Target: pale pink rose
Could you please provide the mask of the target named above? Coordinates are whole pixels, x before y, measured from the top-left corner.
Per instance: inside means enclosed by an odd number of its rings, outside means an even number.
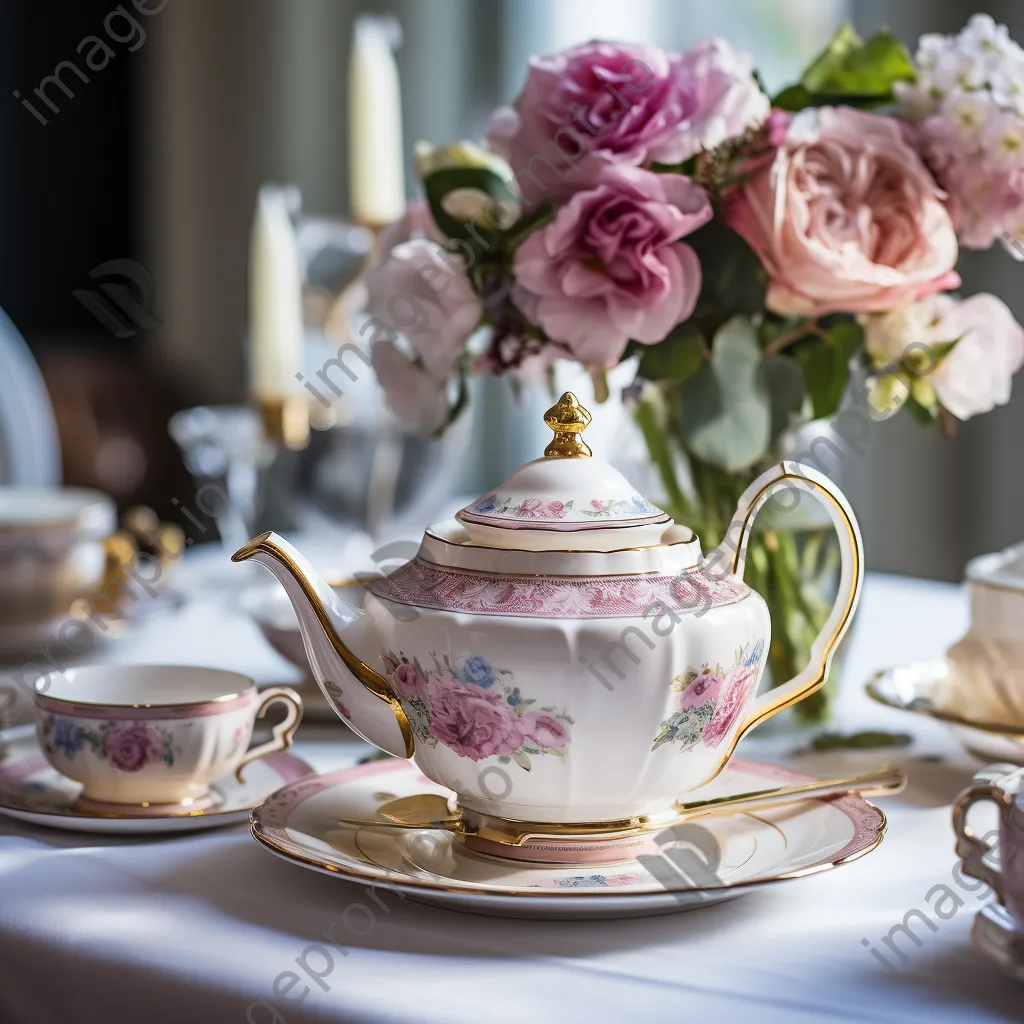
[[[768,115],[769,103],[752,76],[752,58],[733,51],[723,39],[704,40],[682,55],[670,55],[653,46],[592,42],[543,58],[532,58],[524,87],[511,108],[502,108],[495,115],[487,138],[492,148],[509,161],[527,205],[576,189],[580,165],[595,160],[641,165],[653,162],[676,163],[760,123]]]
[[[113,764],[122,771],[131,772],[139,771],[160,755],[160,740],[146,724],[141,722],[135,722],[128,725],[114,728],[105,733],[103,740],[104,752]]]
[[[721,684],[721,691],[712,719],[702,732],[703,743],[711,747],[717,747],[729,733],[748,700],[753,693],[758,681],[758,666],[737,665],[730,670]]]
[[[753,164],[745,181],[732,192],[725,210],[726,221],[751,245],[764,264],[770,282],[766,305],[781,316],[816,316],[834,312],[884,311],[906,300],[958,286],[959,278],[953,269],[958,255],[957,238],[940,190],[907,138],[907,128],[892,118],[842,107],[803,111],[790,121],[784,142],[769,159]]]
[[[522,717],[520,729],[537,747],[550,748],[563,748],[569,744],[570,740],[569,732],[563,722],[546,713],[536,712],[529,712]]]
[[[680,710],[688,711],[701,706],[712,700],[717,700],[720,694],[723,678],[709,668],[705,668],[690,684],[680,696]]]
[[[516,252],[514,265],[518,283],[537,296],[536,320],[552,340],[562,343],[576,360],[590,367],[608,368],[616,364],[630,339],[647,344],[657,343],[692,312],[701,287],[701,268],[695,252],[679,240],[709,220],[712,212],[704,191],[690,179],[678,175],[656,174],[638,168],[608,165],[601,168],[585,190],[577,192],[546,226],[530,235]]]
[[[501,695],[475,686],[456,685],[440,687],[430,692],[431,735],[459,755],[478,761],[491,756],[514,754],[524,742],[525,736],[522,730],[522,722]]]
[[[365,279],[368,296],[367,311],[378,324],[373,337],[388,332],[405,335],[428,371],[437,378],[446,379],[452,375],[455,361],[468,338],[479,325],[483,309],[482,303],[454,257],[435,242],[422,238],[415,238],[395,246],[389,256],[370,270]]]
[[[374,343],[371,350],[371,363],[385,395],[387,405],[396,416],[425,433],[434,433],[443,427],[448,417],[447,384],[400,351],[390,340],[379,340]]]
[[[400,220],[384,228],[381,232],[375,257],[378,262],[386,259],[397,246],[414,239],[426,239],[435,241],[439,247],[445,240],[434,221],[427,204],[421,200],[413,200],[409,204],[405,213]]]
[[[391,676],[391,680],[399,696],[408,699],[422,696],[426,688],[426,680],[418,668],[413,663],[402,663],[397,666]]]
[[[941,319],[949,340],[960,339],[950,353],[944,357],[927,379],[933,386],[943,407],[962,421],[1009,402],[1012,375],[1019,370],[1024,360],[1024,330],[1001,300],[991,294],[981,293],[961,301],[954,300]]]

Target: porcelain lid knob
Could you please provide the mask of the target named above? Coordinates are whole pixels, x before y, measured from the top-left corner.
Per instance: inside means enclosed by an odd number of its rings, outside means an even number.
[[[554,432],[554,437],[545,449],[544,456],[552,458],[570,458],[591,457],[593,453],[589,446],[582,440],[581,433],[591,421],[591,414],[579,402],[574,393],[566,392],[561,397],[558,402],[545,413],[545,422]]]

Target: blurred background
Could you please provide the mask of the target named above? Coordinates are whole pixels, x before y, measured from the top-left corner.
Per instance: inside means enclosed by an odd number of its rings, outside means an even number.
[[[361,13],[394,14],[403,28],[399,60],[406,155],[416,141],[481,137],[491,108],[515,96],[527,57],[599,36],[648,41],[676,51],[717,32],[752,53],[771,93],[818,51],[845,18],[865,34],[886,23],[913,49],[922,31],[956,32],[978,8],[952,0],[716,0],[358,0],[137,0],[105,37],[109,55],[91,44],[114,7],[106,0],[51,0],[0,5],[0,44],[7,99],[0,107],[0,133],[6,158],[0,164],[0,305],[28,345],[42,373],[45,392],[12,343],[0,358],[0,470],[9,479],[44,478],[57,434],[63,482],[96,487],[113,495],[122,509],[140,502],[184,526],[179,499],[195,493],[180,450],[165,429],[172,413],[204,403],[238,404],[247,398],[248,263],[253,214],[261,182],[293,183],[301,192],[303,211],[337,228],[349,211],[347,63],[354,18]],[[1016,440],[1024,434],[1024,390],[1019,383],[1010,405],[965,423],[951,442],[901,416],[869,430],[862,458],[850,452],[829,468],[849,494],[862,522],[871,569],[959,580],[965,559],[1021,539],[1024,490]],[[391,468],[377,449],[383,404],[367,368],[351,385],[309,448],[279,473],[278,488],[303,494],[305,513],[337,522],[366,518],[366,473],[399,475],[398,464],[445,469],[415,484],[398,532],[411,537],[454,496],[482,492],[539,450],[547,393],[514,400],[504,381],[477,381],[469,419],[445,441],[393,455]],[[1024,268],[995,250],[963,254],[964,291],[994,291],[1024,320]],[[597,415],[618,462],[642,461],[643,448],[615,401]],[[1024,6],[1004,0],[985,9],[1024,39]],[[61,84],[49,87],[50,104],[25,105],[38,85],[57,70]]]

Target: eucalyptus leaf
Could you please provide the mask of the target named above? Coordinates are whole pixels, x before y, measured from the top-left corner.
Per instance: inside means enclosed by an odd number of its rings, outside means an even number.
[[[682,383],[697,373],[702,367],[705,348],[704,336],[694,324],[688,322],[674,328],[663,341],[655,345],[643,348],[638,368],[638,375],[648,380]]]
[[[715,335],[710,359],[697,374],[683,385],[681,428],[686,445],[699,459],[731,472],[736,472],[750,467],[766,453],[771,437],[771,408],[762,374],[762,355],[755,329],[747,318],[736,316],[725,323]]]
[[[878,730],[867,730],[851,734],[827,732],[818,735],[810,744],[812,750],[820,752],[841,749],[873,749],[885,747],[905,747],[912,743],[912,735],[905,733],[891,733]]]

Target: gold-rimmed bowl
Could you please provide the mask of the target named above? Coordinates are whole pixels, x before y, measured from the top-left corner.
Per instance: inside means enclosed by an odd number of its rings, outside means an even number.
[[[879,671],[866,684],[867,695],[882,705],[939,720],[947,724],[969,754],[985,762],[1007,762],[1024,766],[1024,724],[1016,724],[1011,721],[995,721],[971,717],[958,710],[951,710],[942,698],[952,690],[953,669],[946,659],[915,663]]]

